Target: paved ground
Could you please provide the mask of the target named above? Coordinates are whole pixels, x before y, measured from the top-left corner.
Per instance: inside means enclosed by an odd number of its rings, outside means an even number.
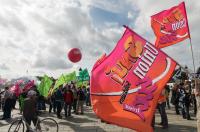
[[[59,126],[59,132],[132,132],[132,130],[120,127],[113,125],[108,124],[100,122],[100,118],[99,120],[92,111],[90,107],[87,107],[84,115],[72,115],[74,116],[66,119],[57,119],[54,114],[49,115],[46,111],[42,116],[44,117],[48,117],[49,116],[53,118],[58,122]],[[184,119],[179,115],[175,115],[174,112],[175,114],[174,110],[167,110],[169,123],[169,128],[165,130],[161,128],[158,124],[160,122],[160,118],[159,114],[156,114],[156,125],[155,132],[197,132],[196,127],[196,120],[193,114],[192,117],[195,120],[188,120]],[[6,121],[0,120],[0,132],[7,132],[10,124],[8,124],[17,117],[19,116],[19,111],[17,110],[13,110],[12,113],[12,120],[8,121]],[[2,112],[0,109],[0,119],[2,116]]]

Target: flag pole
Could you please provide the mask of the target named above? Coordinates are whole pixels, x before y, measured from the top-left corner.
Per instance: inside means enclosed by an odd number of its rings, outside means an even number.
[[[192,45],[191,38],[189,38],[190,40],[190,45],[192,56],[193,64],[194,72],[195,74],[195,65],[194,56],[193,49]]]
[[[194,56],[193,49],[192,45],[190,32],[189,25],[189,21],[188,21],[186,9],[185,2],[182,2],[185,10],[184,11],[186,16],[187,24],[189,35],[190,42],[190,46],[192,54],[192,58],[193,62],[194,74],[195,72],[195,67]]]

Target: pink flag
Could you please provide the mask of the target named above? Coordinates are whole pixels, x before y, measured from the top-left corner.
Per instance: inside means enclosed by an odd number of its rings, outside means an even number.
[[[155,47],[143,38],[127,27],[126,30],[114,49],[108,56],[104,55],[101,59],[97,61],[92,70],[91,77],[91,86],[90,90],[93,109],[97,116],[103,120],[110,123],[129,128],[136,130],[140,132],[152,132],[151,124],[152,120],[154,114],[158,99],[162,90],[172,75],[176,65],[176,62],[159,49]]]
[[[16,95],[17,97],[21,94],[22,90],[21,90],[19,85],[21,84],[18,82],[16,82],[14,86],[13,86],[8,90],[10,91]]]
[[[183,1],[182,3],[167,10],[165,10],[159,13],[152,16],[151,17],[151,25],[154,32],[156,36],[156,41],[155,43],[156,47],[161,48],[169,46],[175,44],[184,40],[191,37],[190,36],[190,35],[188,23],[186,11],[185,4]]]
[[[23,91],[27,91],[28,90],[34,86],[34,80],[30,81],[25,85],[25,86],[23,90]]]

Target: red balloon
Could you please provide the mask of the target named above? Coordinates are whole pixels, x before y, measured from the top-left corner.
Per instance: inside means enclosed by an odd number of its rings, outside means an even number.
[[[75,63],[80,61],[82,57],[81,51],[77,48],[75,48],[71,49],[68,53],[68,57],[71,62]]]

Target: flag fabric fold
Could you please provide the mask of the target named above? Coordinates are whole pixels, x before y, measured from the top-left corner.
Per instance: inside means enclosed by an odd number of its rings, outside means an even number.
[[[156,39],[155,46],[159,48],[163,48],[177,43],[182,41],[188,38],[190,38],[190,34],[189,29],[187,16],[186,11],[185,4],[183,1],[182,3],[167,10],[165,10],[159,13],[152,16],[151,17],[151,26],[153,30],[156,37]]]

